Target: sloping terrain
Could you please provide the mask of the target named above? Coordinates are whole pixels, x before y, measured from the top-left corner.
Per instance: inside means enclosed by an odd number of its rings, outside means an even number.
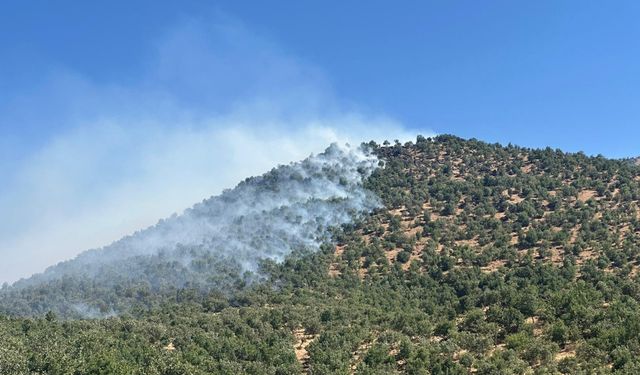
[[[446,270],[477,266],[484,272],[493,272],[529,258],[559,267],[570,263],[573,267],[592,264],[608,272],[634,276],[638,270],[638,260],[633,250],[639,246],[640,216],[639,170],[602,158],[587,158],[582,154],[569,155],[553,150],[530,150],[512,147],[505,148],[440,136],[438,143],[422,141],[415,146],[405,147],[399,145],[379,149],[380,158],[388,161],[387,168],[378,170],[367,186],[382,197],[388,208],[367,219],[358,233],[357,242],[338,246],[336,252],[340,261],[332,264],[330,272],[335,275],[351,265],[355,255],[359,260],[359,276],[378,272],[399,262],[405,271],[413,266],[422,272],[430,270],[425,263],[426,253],[447,254],[450,267]]]
[[[263,278],[259,270],[262,263],[280,262],[295,251],[317,251],[322,243],[330,239],[332,228],[347,223],[379,206],[379,200],[362,187],[362,179],[369,176],[377,165],[377,158],[357,148],[341,147],[334,143],[324,152],[297,163],[278,167],[261,176],[247,179],[234,188],[206,200],[145,230],[137,232],[103,248],[83,252],[74,259],[63,262],[0,291],[0,312],[21,315],[43,314],[50,311],[66,317],[98,317],[119,314],[142,302],[140,307],[145,308],[167,296],[173,297],[181,290],[188,289],[206,293],[213,290],[231,293]]]
[[[446,135],[431,139],[419,137],[415,143],[367,146],[382,163],[364,182],[365,189],[379,198],[383,206],[354,221],[339,222],[316,251],[293,251],[282,261],[262,264],[262,282],[249,284],[230,294],[215,290],[205,293],[186,284],[159,298],[153,290],[131,296],[139,306],[122,316],[96,320],[63,320],[51,313],[41,318],[0,317],[0,373],[219,374],[394,374],[549,374],[640,373],[640,169],[627,162],[545,149],[539,150],[487,144]]]

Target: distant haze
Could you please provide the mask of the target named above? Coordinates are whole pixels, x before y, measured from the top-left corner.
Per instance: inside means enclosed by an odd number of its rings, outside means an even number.
[[[161,220],[154,226],[126,237],[104,248],[84,253],[73,260],[49,269],[45,275],[46,279],[72,274],[81,274],[95,279],[97,272],[110,262],[121,262],[133,257],[159,255],[181,263],[188,267],[192,259],[176,257],[174,253],[176,249],[204,251],[239,265],[241,272],[256,272],[260,260],[268,259],[279,262],[296,249],[317,251],[323,241],[331,240],[327,229],[351,222],[356,218],[380,206],[379,199],[362,187],[363,179],[369,176],[378,165],[377,158],[358,147],[332,145],[320,154],[311,156],[303,161],[280,166],[261,176],[249,178],[233,189],[226,191],[219,196],[207,199],[178,215]],[[127,270],[126,278],[142,278],[143,271]]]
[[[64,316],[89,317],[104,317],[127,311],[136,303],[133,292],[122,292],[138,288],[171,297],[181,288],[204,291],[230,292],[262,280],[266,275],[260,267],[267,262],[280,263],[293,253],[307,254],[333,242],[332,232],[381,206],[379,198],[363,187],[363,182],[379,165],[378,159],[365,148],[333,144],[322,153],[311,156],[302,161],[279,166],[261,176],[248,178],[234,188],[196,204],[182,213],[160,221],[155,225],[127,236],[105,247],[84,252],[75,258],[50,267],[44,272],[19,281],[0,292],[0,311],[13,314],[36,314],[52,310]],[[27,311],[24,299],[37,294],[42,290],[53,291]]]
[[[0,117],[0,125],[31,129],[32,138],[24,139],[13,133],[0,135],[0,212],[0,282],[10,282],[43,270],[48,266],[75,256],[84,250],[105,245],[180,211],[205,197],[218,194],[247,177],[262,174],[276,165],[303,159],[311,153],[321,152],[332,142],[357,144],[371,140],[409,140],[415,133],[383,113],[360,107],[335,93],[330,82],[321,69],[288,53],[269,40],[252,32],[239,22],[224,17],[209,19],[186,18],[158,37],[144,65],[147,69],[134,80],[98,81],[77,71],[61,68],[52,70],[39,86],[24,91]]]

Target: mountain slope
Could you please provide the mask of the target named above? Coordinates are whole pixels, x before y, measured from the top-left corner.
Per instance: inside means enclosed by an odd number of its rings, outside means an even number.
[[[160,297],[153,288],[128,299],[145,307],[132,309],[130,315],[107,319],[61,321],[52,313],[43,318],[0,317],[0,373],[62,372],[129,374],[134,373],[187,374],[300,374],[400,374],[546,374],[639,373],[640,367],[640,280],[637,275],[640,258],[640,169],[626,162],[547,149],[539,150],[489,144],[444,135],[431,139],[419,137],[415,143],[367,146],[384,164],[363,181],[364,194],[377,196],[382,206],[351,221],[339,222],[326,233],[337,245],[325,242],[314,251],[293,251],[280,262],[263,262],[260,281],[228,293],[217,290],[208,293],[186,285]],[[61,283],[43,284],[21,300],[32,309],[42,294],[56,296]],[[98,288],[83,290],[93,294]]]
[[[18,282],[0,293],[0,311],[15,314],[43,314],[50,310],[66,316],[108,315],[127,311],[129,306],[138,302],[149,303],[138,295],[174,296],[177,290],[188,288],[205,293],[210,290],[233,291],[262,277],[258,268],[265,262],[281,262],[294,251],[317,251],[322,243],[330,240],[330,228],[345,224],[379,206],[377,198],[362,188],[362,181],[377,165],[377,159],[360,149],[340,147],[334,144],[321,154],[310,157],[301,162],[279,167],[262,176],[246,179],[235,188],[197,204],[180,215],[176,215],[103,248],[82,253],[74,259],[49,268],[43,273]]]
[[[400,260],[406,270],[415,261],[415,266],[425,271],[422,256],[425,250],[450,253],[452,267],[478,266],[485,272],[519,261],[525,256],[558,266],[568,262],[577,267],[593,260],[609,272],[626,272],[634,276],[638,269],[636,248],[639,244],[638,232],[640,228],[640,171],[621,162],[550,150],[531,150],[514,147],[505,148],[443,136],[439,142],[420,141],[414,146],[397,146],[378,149],[381,160],[387,160],[387,168],[378,171],[365,185],[382,198],[387,209],[368,219],[359,235],[364,239],[369,251],[377,247],[388,261],[379,262],[371,257],[362,260],[369,266],[359,269],[362,276]],[[338,253],[352,250],[347,246],[339,246]]]

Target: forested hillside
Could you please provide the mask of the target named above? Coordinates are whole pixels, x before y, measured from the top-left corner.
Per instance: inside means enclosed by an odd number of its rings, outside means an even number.
[[[281,262],[294,251],[317,251],[324,241],[330,241],[333,228],[346,224],[380,206],[380,200],[362,186],[363,178],[368,177],[377,166],[377,157],[361,149],[333,144],[324,152],[299,162],[277,167],[264,175],[247,179],[234,188],[198,203],[183,213],[160,221],[153,226],[123,238],[104,248],[85,251],[75,258],[50,267],[45,272],[17,282],[0,290],[0,313],[15,315],[40,315],[51,311],[63,317],[103,317],[122,314],[137,308],[147,310],[185,290],[204,294],[215,291],[230,295],[252,283],[262,281],[264,274],[258,270],[262,263]]]
[[[419,136],[415,143],[369,144],[364,146],[379,159],[380,167],[372,171],[357,171],[365,178],[362,184],[338,180],[336,184],[370,196],[381,205],[367,206],[366,214],[335,222],[317,246],[297,245],[281,259],[266,257],[259,263],[259,280],[248,282],[243,276],[221,289],[181,282],[162,289],[119,281],[116,292],[99,280],[66,277],[19,289],[5,288],[2,302],[5,315],[0,317],[0,374],[302,374],[576,374],[640,374],[640,169],[627,161],[565,153],[550,149],[539,150],[489,144],[445,135],[430,139]],[[60,306],[75,296],[94,304],[120,307],[125,300],[132,308],[101,311],[116,315],[100,319],[66,319],[64,308],[48,312],[46,306]],[[215,279],[222,275],[214,257],[198,271]],[[154,277],[176,274],[177,263],[163,262]],[[245,269],[225,270],[232,279]]]

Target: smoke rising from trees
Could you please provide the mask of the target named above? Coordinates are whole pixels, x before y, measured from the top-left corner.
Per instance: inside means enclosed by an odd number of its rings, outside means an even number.
[[[260,278],[259,268],[262,261],[280,262],[295,251],[317,251],[323,243],[331,241],[331,229],[348,223],[380,206],[379,199],[363,187],[362,183],[378,166],[378,159],[362,147],[340,146],[334,143],[321,154],[313,155],[302,161],[280,166],[261,176],[249,178],[218,196],[209,198],[177,215],[159,221],[156,225],[135,233],[100,249],[89,250],[73,259],[49,268],[43,273],[18,282],[0,294],[0,303],[11,313],[34,313],[12,308],[21,304],[15,302],[28,299],[34,290],[43,289],[56,298],[41,304],[37,313],[51,309],[66,315],[86,315],[84,311],[92,311],[91,316],[96,316],[96,311],[109,315],[127,308],[125,300],[120,299],[122,292],[133,285],[153,292],[174,291],[184,288],[193,288],[201,290],[233,288]],[[96,296],[95,289],[100,289],[104,296]],[[84,306],[80,310],[73,306]]]

